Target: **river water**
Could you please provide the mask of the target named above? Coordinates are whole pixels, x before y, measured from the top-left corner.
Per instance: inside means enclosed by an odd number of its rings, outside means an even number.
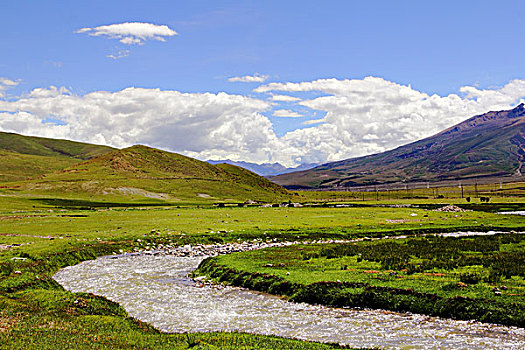
[[[458,321],[414,314],[374,310],[342,309],[288,302],[279,298],[238,288],[204,285],[187,277],[199,264],[203,257],[178,257],[167,255],[123,255],[114,257],[104,257],[62,269],[53,278],[68,290],[75,292],[88,292],[103,296],[122,305],[130,315],[165,332],[189,332],[238,331],[292,337],[307,340],[345,344],[357,347],[377,347],[392,349],[525,349],[525,329],[468,321]]]

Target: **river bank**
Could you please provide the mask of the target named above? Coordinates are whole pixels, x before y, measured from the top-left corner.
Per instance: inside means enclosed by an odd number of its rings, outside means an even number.
[[[236,333],[163,334],[153,327],[129,316],[121,306],[104,298],[84,293],[70,293],[51,278],[60,269],[102,256],[146,252],[161,254],[155,250],[166,250],[187,245],[210,244],[259,240],[265,242],[339,239],[340,240],[463,230],[523,230],[523,222],[515,218],[485,213],[447,213],[401,208],[376,209],[342,208],[335,210],[328,208],[234,208],[213,209],[185,208],[148,208],[143,210],[122,208],[94,211],[36,211],[24,204],[15,211],[9,201],[0,220],[0,244],[8,247],[0,250],[0,342],[5,349],[43,349],[72,348],[76,349],[153,348],[179,349],[198,346],[202,348],[315,349],[338,348],[334,345],[297,341],[276,337]]]
[[[444,348],[467,349],[518,349],[525,346],[525,329],[472,322],[458,321],[405,313],[396,313],[382,310],[340,309],[302,303],[292,303],[276,297],[233,287],[206,283],[187,277],[198,265],[204,256],[184,257],[166,254],[138,254],[103,257],[61,270],[55,277],[67,290],[89,292],[104,296],[119,303],[134,317],[150,324],[163,332],[207,332],[219,331],[270,334],[307,340],[345,344],[351,347],[377,347],[395,349],[431,349]]]
[[[503,235],[503,252],[492,256],[490,252],[498,248],[499,236],[467,238],[458,237],[427,238],[373,242],[363,242],[351,244],[319,246],[297,246],[205,259],[194,274],[205,275],[220,282],[286,297],[293,301],[342,307],[359,307],[380,308],[403,312],[407,311],[430,315],[466,320],[476,319],[480,321],[521,327],[525,327],[525,308],[522,278],[513,275],[523,274],[523,262],[522,235]],[[419,254],[418,249],[426,254],[410,258],[409,254]],[[450,256],[456,256],[457,263],[450,260]],[[484,264],[488,267],[484,271],[478,264]],[[465,246],[464,256],[459,247]],[[407,253],[410,247],[414,245],[413,251]],[[514,241],[509,237],[518,237]]]

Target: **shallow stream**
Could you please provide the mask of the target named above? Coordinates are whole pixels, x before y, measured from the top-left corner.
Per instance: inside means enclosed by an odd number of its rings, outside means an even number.
[[[186,276],[197,267],[204,257],[178,257],[167,255],[123,255],[115,257],[104,257],[62,269],[53,278],[67,289],[74,292],[89,292],[106,297],[121,304],[131,316],[148,323],[165,332],[187,332],[238,331],[298,338],[306,340],[347,344],[357,347],[376,347],[397,349],[525,349],[525,329],[466,321],[458,321],[414,314],[407,314],[378,310],[341,309],[288,302],[276,297],[232,287],[202,285]]]

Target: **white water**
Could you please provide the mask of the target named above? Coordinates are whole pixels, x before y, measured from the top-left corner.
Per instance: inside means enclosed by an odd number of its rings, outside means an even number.
[[[395,349],[525,349],[525,329],[466,321],[457,321],[413,314],[403,314],[380,310],[339,309],[287,302],[279,298],[232,287],[219,287],[203,286],[188,278],[187,274],[197,267],[203,257],[186,257],[138,255],[134,256],[123,256],[113,259],[107,257],[85,262],[62,270],[53,277],[67,289],[74,292],[89,292],[106,297],[121,304],[131,316],[148,323],[165,332],[239,331],[299,338],[306,340],[347,344],[357,347],[378,347]]]

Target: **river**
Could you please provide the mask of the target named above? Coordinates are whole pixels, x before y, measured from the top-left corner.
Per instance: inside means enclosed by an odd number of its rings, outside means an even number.
[[[233,287],[203,285],[186,276],[198,266],[204,257],[178,257],[170,255],[121,255],[100,258],[62,269],[53,278],[71,292],[88,292],[103,296],[122,305],[130,315],[165,332],[189,332],[238,331],[298,338],[306,340],[346,344],[357,347],[378,347],[391,349],[525,349],[525,329],[468,321],[459,321],[415,314],[375,310],[343,309],[289,302],[277,297]]]

